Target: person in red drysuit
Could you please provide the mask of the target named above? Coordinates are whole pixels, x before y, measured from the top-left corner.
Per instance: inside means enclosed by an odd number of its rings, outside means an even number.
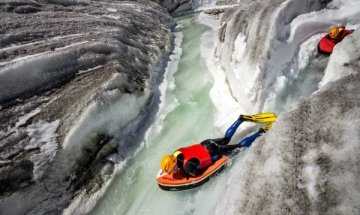
[[[224,138],[210,139],[205,140],[200,143],[178,149],[173,154],[169,154],[164,156],[161,162],[161,168],[164,172],[171,173],[176,166],[186,177],[194,177],[201,174],[208,167],[213,163],[224,155],[230,154],[234,149],[244,147],[250,147],[253,142],[264,133],[271,128],[272,123],[268,124],[265,128],[260,128],[260,130],[249,136],[245,138],[237,144],[228,145],[231,139],[235,132],[242,122],[247,120],[242,115],[230,126],[226,132]]]
[[[318,52],[322,54],[329,55],[333,52],[333,49],[337,43],[341,42],[347,35],[351,34],[354,30],[348,30],[343,26],[336,26],[330,28],[328,34],[322,38],[318,44]]]

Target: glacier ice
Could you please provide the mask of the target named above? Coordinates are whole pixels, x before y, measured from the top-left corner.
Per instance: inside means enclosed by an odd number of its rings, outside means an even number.
[[[107,159],[108,155],[124,148],[136,148],[140,138],[145,135],[145,129],[151,121],[161,95],[158,88],[173,41],[172,30],[175,24],[171,16],[159,5],[151,1],[115,2],[110,0],[100,1],[76,0],[29,1],[21,0],[7,0],[0,3],[0,18],[2,22],[0,44],[0,145],[1,194],[8,193],[0,204],[1,213],[18,214],[60,213],[83,188],[86,192],[82,194],[96,193],[114,172],[114,160]],[[130,156],[134,151],[128,150],[124,156]],[[138,133],[136,140],[134,133],[135,129]],[[22,206],[15,207],[20,201]]]

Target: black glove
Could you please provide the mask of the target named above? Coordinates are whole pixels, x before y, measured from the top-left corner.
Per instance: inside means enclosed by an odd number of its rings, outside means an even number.
[[[244,121],[252,121],[254,120],[250,117],[252,116],[246,115],[242,115],[242,113],[239,117],[239,119],[243,120]]]
[[[264,133],[268,131],[272,126],[272,123],[271,123],[266,126],[267,127],[261,128],[259,129],[259,133]]]

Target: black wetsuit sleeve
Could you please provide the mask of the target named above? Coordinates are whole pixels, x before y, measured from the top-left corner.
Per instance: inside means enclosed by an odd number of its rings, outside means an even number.
[[[230,138],[224,137],[223,138],[211,139],[209,140],[212,142],[216,143],[218,145],[222,145],[222,146],[226,145],[230,142]]]
[[[210,139],[205,140],[202,142],[201,143],[208,151],[209,152],[212,159],[212,161],[214,161],[218,159],[223,155],[226,155],[232,153],[230,152],[236,148],[240,148],[242,146],[237,144],[235,145],[227,145],[230,141],[230,139],[225,137],[224,138]]]
[[[190,159],[184,166],[184,158],[183,154],[179,154],[176,158],[177,158],[177,165],[178,167],[186,177],[193,177],[200,174],[203,171],[199,169],[199,167],[200,162],[198,159],[194,158]]]
[[[183,154],[178,154],[176,157],[177,161],[177,165],[181,170],[183,166],[184,155]]]
[[[184,167],[184,171],[187,176],[195,177],[196,176],[202,173],[202,170],[199,169],[200,161],[198,159],[194,158],[193,158],[189,160],[188,160]]]
[[[223,152],[224,153],[225,151],[225,154],[228,153],[228,152],[233,150],[237,148],[239,148],[243,147],[239,144],[236,144],[232,145],[218,145],[219,150]]]

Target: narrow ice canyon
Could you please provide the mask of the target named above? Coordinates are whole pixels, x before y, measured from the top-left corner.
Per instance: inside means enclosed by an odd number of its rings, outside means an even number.
[[[292,214],[359,214],[360,184],[360,88],[360,2],[356,0],[183,0],[143,0],[127,1],[105,0],[5,0],[0,3],[0,199],[0,214]],[[242,149],[232,157],[225,170],[197,189],[179,192],[167,192],[160,190],[155,181],[162,155],[198,141],[222,136],[230,124],[242,113],[253,113],[275,111],[279,117],[271,130],[260,138],[248,149]],[[330,27],[335,25],[342,25],[355,31],[338,44],[330,56],[319,55],[316,45]],[[238,141],[259,127],[244,124],[235,136],[234,141]]]

